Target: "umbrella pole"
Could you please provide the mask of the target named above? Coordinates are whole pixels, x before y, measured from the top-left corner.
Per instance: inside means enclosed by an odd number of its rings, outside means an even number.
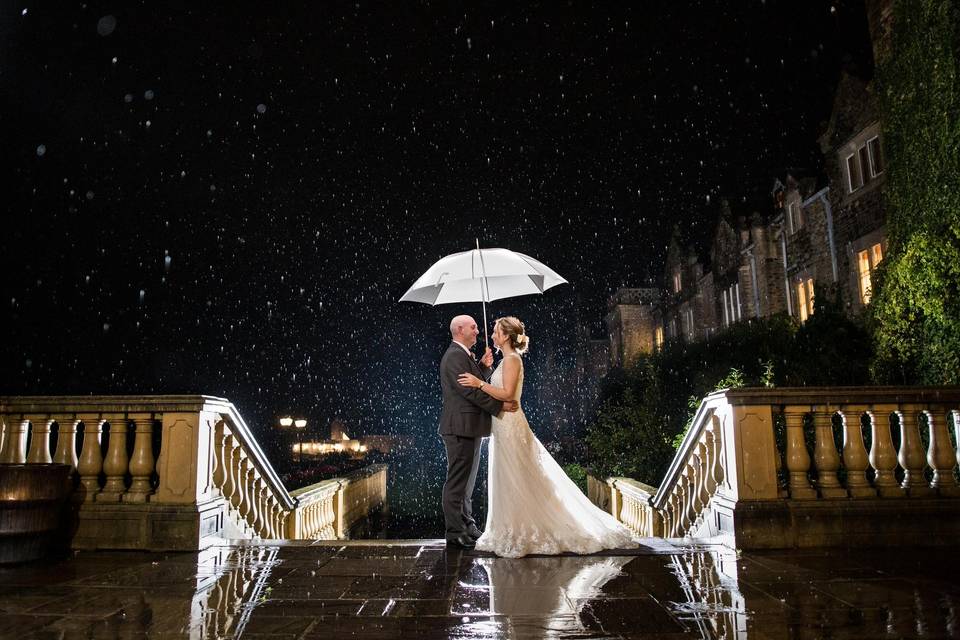
[[[482,288],[483,320],[485,339],[485,346],[484,353],[489,344],[489,339],[487,323],[486,306],[486,300],[488,296],[487,283],[483,261],[482,253],[480,250],[479,239],[475,238],[478,253],[480,260],[482,279]]]

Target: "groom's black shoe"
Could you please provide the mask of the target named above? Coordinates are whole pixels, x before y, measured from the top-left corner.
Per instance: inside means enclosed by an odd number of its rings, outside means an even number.
[[[465,533],[452,540],[447,539],[446,544],[449,547],[471,550],[475,548],[475,543],[474,539]]]
[[[482,533],[476,526],[470,526],[467,531],[467,535],[471,537],[475,541],[481,537]]]

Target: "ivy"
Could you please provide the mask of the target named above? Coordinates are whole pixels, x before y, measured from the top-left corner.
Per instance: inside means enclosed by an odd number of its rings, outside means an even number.
[[[891,50],[878,64],[877,77],[887,161],[886,182],[888,251],[878,273],[875,298],[870,310],[876,355],[871,368],[876,382],[919,384],[960,384],[960,115],[960,5],[949,0],[895,0],[894,5]]]

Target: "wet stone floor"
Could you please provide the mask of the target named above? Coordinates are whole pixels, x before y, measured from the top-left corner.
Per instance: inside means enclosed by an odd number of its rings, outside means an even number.
[[[637,550],[598,555],[502,559],[477,553],[446,550],[440,541],[412,541],[223,546],[197,553],[87,552],[56,562],[0,569],[0,638],[30,639],[37,638],[403,638],[407,640],[509,638],[724,638],[747,639],[826,638],[960,638],[960,560],[954,548],[839,551],[821,550],[741,553],[721,547],[674,544],[661,540],[648,540]]]

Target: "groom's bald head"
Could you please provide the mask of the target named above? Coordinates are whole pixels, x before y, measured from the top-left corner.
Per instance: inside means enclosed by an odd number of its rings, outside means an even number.
[[[450,331],[452,339],[468,347],[472,347],[479,332],[475,321],[470,315],[458,315],[451,320],[450,325]]]

